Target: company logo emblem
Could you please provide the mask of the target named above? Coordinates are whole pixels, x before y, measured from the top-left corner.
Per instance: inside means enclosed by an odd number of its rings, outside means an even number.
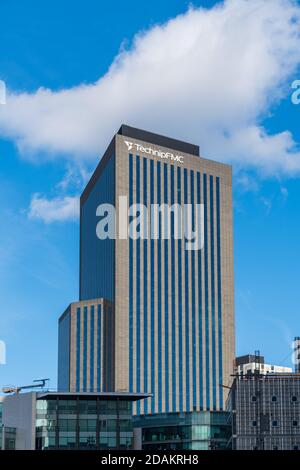
[[[128,141],[124,141],[127,146],[128,150],[128,151],[132,150],[133,147],[133,143]]]
[[[159,149],[154,149],[151,147],[143,147],[142,145],[128,141],[124,141],[127,147],[128,151],[130,151],[135,147],[136,152],[140,152],[146,154],[158,157],[162,159],[168,160],[179,163],[184,163],[184,157],[181,155],[175,155],[172,153],[168,152],[164,152]]]

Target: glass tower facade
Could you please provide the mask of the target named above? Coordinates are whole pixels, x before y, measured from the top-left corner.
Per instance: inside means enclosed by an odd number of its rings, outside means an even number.
[[[137,155],[129,154],[129,202],[137,204],[142,203],[148,208],[152,204],[190,204],[192,208],[192,222],[196,219],[197,204],[204,204],[204,248],[200,250],[187,251],[185,239],[177,240],[172,232],[169,239],[163,239],[161,226],[158,240],[146,239],[129,240],[129,390],[138,392],[147,389],[153,393],[153,397],[145,405],[145,412],[171,412],[210,409],[214,410],[223,409],[223,364],[221,253],[220,177],[202,171],[174,166]],[[171,227],[173,227],[175,214],[171,211]]]
[[[115,248],[115,240],[107,238],[99,243],[95,230],[98,219],[96,215],[96,209],[101,204],[115,204],[115,156],[112,154],[103,169],[101,174],[95,183],[88,197],[81,206],[81,222],[80,241],[81,245],[80,268],[80,300],[92,299],[101,297],[111,301],[114,301],[114,291],[115,287],[114,276],[115,262],[114,264]]]

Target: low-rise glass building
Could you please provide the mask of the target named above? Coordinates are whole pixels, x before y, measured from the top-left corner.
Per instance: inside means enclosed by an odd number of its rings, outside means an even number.
[[[231,436],[231,430],[230,415],[225,412],[216,412],[205,411],[201,412],[181,413],[173,413],[148,416],[134,417],[134,427],[139,429],[143,450],[217,450],[226,449]]]
[[[10,433],[10,449],[35,449],[39,450],[64,449],[105,450],[122,450],[133,449],[133,430],[132,407],[133,402],[148,397],[143,394],[117,393],[61,393],[53,392],[37,393],[32,392],[6,396],[3,403],[3,418],[4,434],[13,429],[14,433]],[[9,448],[4,444],[5,449]]]

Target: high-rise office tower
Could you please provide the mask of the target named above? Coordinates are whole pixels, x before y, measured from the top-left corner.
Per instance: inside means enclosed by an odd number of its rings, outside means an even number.
[[[114,137],[81,196],[80,207],[80,302],[65,313],[60,322],[61,335],[59,356],[60,380],[59,388],[72,387],[80,391],[100,390],[103,385],[117,391],[150,392],[152,397],[137,405],[136,414],[150,414],[224,409],[226,395],[235,356],[233,282],[232,211],[232,175],[230,166],[200,157],[197,146],[123,125]],[[201,211],[203,247],[199,249],[187,249],[186,240],[175,236],[175,212],[170,211],[169,236],[163,237],[162,223],[159,225],[158,238],[151,236],[151,222],[140,228],[141,236],[129,237],[120,218],[134,204],[143,204],[148,210],[153,204],[192,205],[191,220],[194,232]],[[108,238],[99,237],[98,228],[110,211],[102,204],[110,204],[116,207],[115,238],[111,237],[111,227],[106,227]],[[102,311],[96,306],[108,302],[111,307],[105,314],[107,346],[103,347],[104,335],[100,327]],[[106,381],[101,375],[105,368]],[[132,223],[133,218],[129,216],[127,222]]]

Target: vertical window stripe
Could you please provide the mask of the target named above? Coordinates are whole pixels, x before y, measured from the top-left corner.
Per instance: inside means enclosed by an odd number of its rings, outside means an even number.
[[[144,268],[143,272],[144,290],[144,308],[143,306],[144,314],[144,336],[143,340],[144,344],[144,392],[148,392],[148,250],[148,241],[146,238],[143,242],[143,250]],[[143,203],[147,208],[147,174],[148,160],[147,158],[143,158]],[[145,415],[148,411],[148,401],[144,399],[144,409]]]
[[[98,308],[97,329],[97,357],[98,355],[97,364],[97,391],[100,392],[101,390],[102,382],[101,378],[102,370],[102,364],[101,366],[102,356],[101,352],[102,344],[102,331],[101,304],[98,304]]]
[[[191,250],[191,274],[192,284],[191,288],[192,312],[192,366],[193,376],[192,380],[193,382],[192,386],[193,390],[193,410],[196,409],[197,404],[196,369],[196,316],[195,307],[196,303],[195,296],[195,275],[196,277],[195,268],[195,250]],[[192,214],[192,218],[191,222],[193,232],[195,229],[195,219],[194,182],[194,171],[191,170],[190,175],[190,190],[191,198]]]
[[[199,383],[200,391],[199,389],[200,401],[200,410],[203,410],[203,342],[202,319],[202,261],[202,250],[198,250],[198,312],[199,334]],[[197,204],[201,204],[201,174],[197,171]],[[203,230],[203,227],[200,228]]]
[[[164,242],[164,293],[165,327],[165,336],[164,334],[165,342],[165,411],[169,413],[169,319],[168,298],[169,298],[168,291],[169,293],[168,278],[169,273],[168,264],[168,255],[169,257],[168,248],[168,235]],[[164,163],[164,203],[168,205],[168,165]]]
[[[189,346],[190,342],[189,329],[189,250],[185,249],[184,251],[185,269],[185,322],[185,357],[186,387],[186,411],[190,411],[190,382],[189,365],[190,359]],[[188,204],[188,170],[184,168],[184,204]],[[185,241],[184,244],[185,247]]]
[[[150,283],[151,281],[151,339],[150,337],[151,343],[151,391],[152,395],[151,400],[151,413],[155,413],[155,349],[155,341],[154,337],[155,331],[155,275],[154,252],[154,240],[151,236],[150,244],[151,272]],[[151,205],[154,204],[154,161],[150,159],[150,201]]]
[[[182,241],[180,238],[178,241],[178,325],[179,359],[179,410],[183,412],[183,392],[182,369],[182,338],[183,334],[182,327]],[[178,204],[181,204],[181,168],[178,167],[177,172],[177,200]]]
[[[215,257],[214,234],[214,179],[212,175],[210,175],[210,232],[211,250],[210,254],[211,272],[211,307],[212,343],[212,372],[213,394],[213,410],[216,410],[216,339],[215,316]]]
[[[141,287],[140,283],[141,279],[141,270],[140,251],[141,241],[139,237],[136,242],[136,273],[135,277],[136,281],[136,290],[135,294],[136,298],[136,391],[140,393],[141,369],[140,363],[141,359],[140,351],[141,347],[140,322],[140,291]],[[136,204],[140,204],[140,159],[139,155],[136,155]],[[137,401],[137,414],[140,414],[140,401]]]
[[[94,306],[93,304],[90,308],[90,391],[93,392],[94,390]]]
[[[87,308],[85,305],[84,309],[84,313],[83,336],[83,392],[87,392]]]
[[[157,311],[158,345],[158,362],[157,366],[158,370],[158,412],[162,412],[162,333],[162,322],[161,318],[162,312],[161,313],[162,302],[161,279],[162,278],[161,271],[162,258],[161,253],[161,217],[159,223],[158,235],[157,246],[157,291]],[[161,163],[157,161],[157,204],[160,205],[161,203]]]
[[[218,356],[219,364],[219,384],[223,383],[223,376],[222,353],[222,301],[221,272],[221,229],[220,206],[220,179],[218,176],[216,179],[216,201],[217,223],[217,257],[218,287],[218,340],[219,358]],[[220,409],[223,410],[223,388],[219,385],[220,405]]]
[[[172,297],[171,295],[172,309],[172,372],[172,411],[176,411],[176,371],[177,369],[176,352],[176,301],[174,297],[176,292],[175,285],[175,246],[174,233],[175,227],[174,218],[174,214],[172,211],[171,216],[171,283]],[[175,202],[174,177],[174,167],[172,164],[171,169],[171,205],[173,206]]]
[[[208,246],[207,223],[208,218],[207,215],[207,176],[205,173],[203,176],[204,204],[204,268],[205,300],[205,341],[206,379],[206,409],[210,409],[210,366],[209,335],[209,317],[208,294],[208,252],[207,248]]]
[[[80,347],[81,325],[81,310],[79,306],[77,309],[77,316],[76,341],[76,391],[79,392],[80,390],[80,368],[81,370],[80,363],[80,358],[81,354]]]
[[[133,242],[132,238],[129,238],[129,391],[133,393]],[[131,153],[129,156],[129,206],[132,206],[133,202],[133,157]]]

